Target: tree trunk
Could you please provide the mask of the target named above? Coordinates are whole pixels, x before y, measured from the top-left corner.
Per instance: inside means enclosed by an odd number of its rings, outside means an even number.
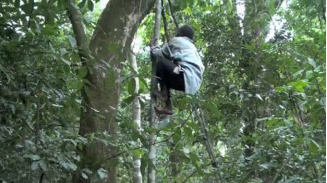
[[[175,183],[176,181],[175,179],[178,174],[178,165],[179,161],[178,156],[175,150],[175,144],[171,143],[170,146],[170,157],[169,155],[170,161],[170,170],[171,182]]]
[[[138,129],[138,132],[140,132],[141,128],[141,107],[139,99],[137,95],[139,91],[139,78],[137,77],[134,78],[135,82],[135,90],[134,92],[135,96],[133,100],[133,107],[132,116],[133,120],[136,125]],[[141,160],[139,156],[138,155],[134,155],[133,158],[133,182],[136,183],[142,183],[141,165]],[[135,72],[138,73],[138,68],[137,64],[136,57],[131,51],[129,54],[129,57],[130,63]]]
[[[84,55],[87,59],[83,65],[87,67],[88,71],[86,78],[92,85],[84,85],[82,92],[82,111],[79,134],[84,136],[90,133],[103,132],[107,132],[111,137],[111,145],[116,143],[118,125],[115,119],[116,114],[119,103],[120,83],[115,81],[120,77],[121,62],[125,60],[127,51],[129,51],[132,40],[142,19],[147,15],[155,3],[151,0],[110,0],[101,14],[94,32],[88,47],[85,47],[87,39],[83,25],[82,18],[77,9],[71,5],[68,7],[71,17],[73,28],[77,42],[82,49],[80,49],[80,55]],[[83,157],[79,169],[87,168],[96,173],[99,168],[103,167],[107,172],[107,177],[100,182],[117,183],[116,179],[117,171],[115,158],[109,158],[117,153],[115,145],[106,146],[99,142],[92,142],[83,148]],[[73,177],[73,183],[91,182],[90,178],[86,180],[82,177],[80,173],[76,173]],[[76,7],[76,2],[71,1]],[[88,54],[88,48],[91,54]]]
[[[259,69],[256,69],[258,65],[260,65],[260,59],[259,53],[255,53],[246,49],[244,45],[250,45],[254,43],[256,48],[260,47],[262,33],[264,28],[267,24],[267,21],[254,22],[254,19],[259,19],[263,16],[269,16],[263,12],[268,12],[270,7],[261,0],[252,0],[246,2],[245,9],[245,14],[243,26],[244,32],[243,39],[242,54],[242,58],[239,63],[240,71],[241,69],[240,76],[245,75],[247,79],[243,84],[243,90],[255,96],[256,92],[254,87],[250,86],[250,82],[257,82],[256,76],[260,73],[257,73]],[[255,142],[252,139],[252,135],[256,129],[255,119],[258,118],[256,108],[257,99],[254,97],[250,97],[249,100],[243,102],[242,112],[244,117],[243,118],[245,127],[243,132],[247,139],[244,143],[245,148],[244,153],[245,157],[248,158],[253,155]],[[248,162],[248,171],[249,179],[256,176],[256,170],[252,168],[251,163],[252,162]],[[275,0],[274,6],[277,10],[283,1]]]
[[[152,90],[153,92],[157,86],[156,77],[155,79],[156,73],[156,65],[157,61],[155,57],[151,54],[152,67],[151,88],[151,94],[150,115],[150,120],[149,127],[152,128],[156,128],[156,115],[154,110],[154,106],[156,106],[157,101],[156,97],[152,94]],[[155,173],[156,153],[156,149],[155,142],[156,136],[154,132],[151,132],[150,136],[149,137],[149,146],[150,144],[149,151],[149,161],[152,163],[149,163],[148,168],[148,177],[147,182],[150,183],[155,183]],[[161,5],[160,0],[156,0],[155,3],[156,3],[155,20],[154,34],[153,38],[155,41],[155,47],[156,45],[157,47],[160,34],[160,23]]]

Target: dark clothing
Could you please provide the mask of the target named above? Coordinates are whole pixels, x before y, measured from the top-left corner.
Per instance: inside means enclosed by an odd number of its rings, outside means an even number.
[[[179,74],[176,74],[174,71],[175,68],[178,67],[176,64],[169,60],[163,57],[159,58],[158,57],[156,76],[161,79],[158,79],[160,86],[162,92],[166,92],[165,94],[167,95],[169,102],[170,100],[170,89],[173,89],[181,91],[185,91],[184,74],[183,72],[179,72]]]

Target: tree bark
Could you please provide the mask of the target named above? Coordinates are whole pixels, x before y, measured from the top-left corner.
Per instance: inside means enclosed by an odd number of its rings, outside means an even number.
[[[171,182],[176,183],[175,179],[178,174],[178,166],[177,166],[179,162],[178,156],[176,152],[175,151],[175,144],[171,143],[170,146],[170,156],[169,154],[170,162],[170,170]]]
[[[137,95],[139,91],[139,79],[140,78],[137,77],[133,78],[135,81],[135,90],[134,92],[135,96],[133,100],[133,107],[132,116],[133,120],[137,127],[138,132],[140,132],[141,128],[141,107],[139,99]],[[141,160],[139,156],[137,155],[133,155],[133,182],[136,183],[142,183],[141,164]],[[138,73],[138,68],[137,64],[136,57],[131,51],[129,54],[129,57],[130,63],[135,72]]]
[[[152,67],[151,88],[151,94],[150,115],[150,120],[149,127],[151,128],[155,128],[157,124],[156,123],[156,115],[154,109],[157,103],[157,100],[155,96],[152,91],[154,91],[157,86],[157,82],[155,77],[156,75],[156,65],[157,61],[155,57],[151,54]],[[155,166],[154,168],[156,161],[156,149],[155,142],[156,136],[154,132],[151,132],[150,136],[149,137],[149,161],[152,163],[149,163],[148,170],[148,178],[147,182],[150,183],[155,183]],[[158,46],[158,42],[160,34],[160,25],[161,5],[160,0],[156,0],[155,21],[154,34],[153,38],[155,41],[155,46]]]
[[[70,0],[68,9],[76,40],[80,50],[81,60],[86,61],[82,64],[89,69],[85,78],[92,84],[83,86],[82,93],[82,111],[79,134],[84,136],[90,133],[103,132],[107,132],[111,137],[110,141],[112,145],[108,147],[99,142],[92,142],[83,148],[83,156],[78,169],[88,168],[96,173],[99,168],[103,167],[107,172],[108,177],[100,181],[102,182],[117,183],[116,177],[117,173],[116,164],[116,159],[113,158],[107,161],[106,158],[116,154],[116,145],[118,125],[115,119],[116,114],[119,103],[120,83],[115,81],[120,77],[121,64],[126,58],[126,54],[130,49],[130,45],[139,25],[143,18],[147,15],[154,4],[153,0],[110,0],[101,14],[89,45],[81,15],[76,8],[76,1]],[[91,182],[90,178],[85,180],[80,173],[76,173],[73,177],[73,183]]]
[[[79,50],[79,54],[81,58],[82,64],[85,64],[84,60],[85,62],[86,57],[88,57],[89,53],[88,44],[89,46],[88,36],[87,38],[86,32],[85,25],[84,27],[82,16],[80,12],[76,8],[76,0],[69,0],[67,7],[67,11],[69,19],[70,19],[75,37],[77,45]]]

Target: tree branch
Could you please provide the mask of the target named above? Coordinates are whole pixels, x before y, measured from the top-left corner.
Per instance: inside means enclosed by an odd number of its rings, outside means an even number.
[[[168,25],[167,20],[165,14],[164,4],[164,0],[161,0],[162,12],[161,12],[163,20],[164,25],[164,29],[166,38],[166,42],[168,43],[170,39],[169,40],[168,27],[167,29]]]
[[[44,171],[43,173],[42,171],[39,181],[39,183],[43,183],[43,179],[45,175]]]
[[[154,92],[157,88],[157,81],[155,77],[156,75],[157,67],[156,69],[157,61],[157,60],[153,54],[151,54],[152,69],[151,82],[151,89],[150,110],[150,116],[149,127],[151,128],[155,128],[156,126],[156,114],[154,108],[157,104],[157,99],[155,95],[153,94]],[[158,42],[160,35],[160,19],[161,7],[160,0],[155,0],[156,5],[155,8],[155,21],[153,37],[154,42],[154,46],[158,46]],[[156,136],[152,131],[149,136],[149,159],[151,163],[155,165],[156,159],[156,151],[155,142]],[[150,183],[155,183],[155,168],[152,166],[148,166],[148,173],[147,178],[148,178],[147,182]]]
[[[179,28],[178,24],[174,15],[174,13],[172,7],[171,0],[168,0],[170,12],[173,19],[174,25],[175,23],[176,30],[180,29]]]
[[[326,23],[326,17],[325,12],[326,14],[326,9],[325,5],[324,0],[321,0],[321,5],[323,18]]]
[[[36,147],[38,147],[40,135],[40,96],[38,93],[37,98],[37,102],[36,113],[36,117],[35,132],[35,143]]]
[[[81,58],[82,64],[84,64],[86,59],[89,55],[89,48],[88,50],[89,43],[86,32],[85,26],[83,23],[82,16],[80,12],[79,13],[78,8],[76,5],[76,0],[69,0],[67,7],[67,13],[72,25],[73,30],[78,48],[79,48],[79,54]]]

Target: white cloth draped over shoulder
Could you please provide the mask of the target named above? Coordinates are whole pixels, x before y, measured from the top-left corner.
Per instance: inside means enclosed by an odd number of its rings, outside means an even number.
[[[202,78],[204,70],[205,69],[201,59],[195,46],[192,40],[186,37],[174,37],[170,42],[165,44],[161,47],[155,47],[151,52],[157,57],[165,57],[175,61],[180,65],[184,72],[185,89],[185,93],[194,95],[198,91],[200,87],[202,82]]]

